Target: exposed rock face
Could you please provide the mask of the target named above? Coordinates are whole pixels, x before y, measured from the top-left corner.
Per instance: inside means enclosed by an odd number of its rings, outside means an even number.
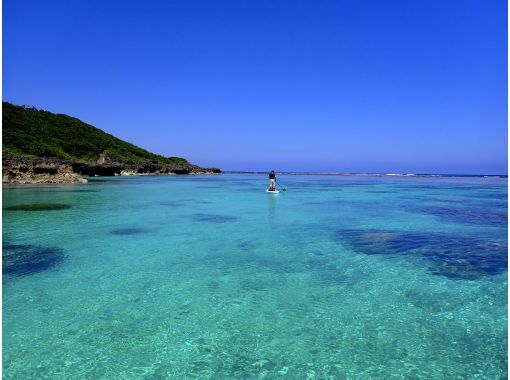
[[[163,166],[156,163],[136,163],[128,162],[124,163],[109,161],[107,161],[101,164],[95,163],[73,163],[73,168],[74,172],[87,176],[93,176],[97,175],[102,176],[127,175],[165,175],[172,174],[206,174],[221,173],[220,169],[214,168],[202,168],[191,164],[183,165],[167,165]]]
[[[57,159],[47,158],[28,159],[24,158],[4,158],[2,162],[3,166],[2,175],[2,183],[25,184],[63,183],[83,183],[88,181],[80,175],[74,172],[71,164]]]
[[[124,163],[112,161],[106,157],[100,157],[96,163],[90,163],[68,162],[53,158],[16,158],[3,157],[3,175],[2,182],[6,183],[21,184],[54,183],[78,183],[87,182],[83,176],[103,176],[126,175],[159,175],[182,174],[212,174],[221,173],[220,169],[214,168],[202,168],[192,164],[182,165],[163,166],[154,162],[142,163],[133,163],[128,162]]]
[[[108,161],[108,157],[103,153],[101,155],[100,153],[98,160],[95,162],[98,164],[104,164]]]

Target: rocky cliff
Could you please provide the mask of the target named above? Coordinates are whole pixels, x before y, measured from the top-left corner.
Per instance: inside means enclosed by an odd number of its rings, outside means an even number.
[[[83,176],[75,172],[71,163],[62,161],[57,159],[47,158],[26,159],[20,158],[4,158],[2,162],[2,183],[25,184],[63,183],[80,183],[87,182]]]
[[[102,159],[101,162],[89,163],[66,161],[54,158],[4,157],[2,161],[2,183],[23,184],[62,183],[79,183],[86,182],[86,176],[106,176],[129,175],[160,175],[183,174],[212,174],[221,173],[220,169],[214,168],[202,168],[192,164],[174,165],[163,165],[153,162],[144,163],[122,162],[118,162],[107,159]]]

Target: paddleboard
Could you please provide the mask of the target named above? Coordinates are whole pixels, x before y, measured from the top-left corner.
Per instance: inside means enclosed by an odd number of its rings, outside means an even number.
[[[266,188],[266,192],[269,193],[278,194],[279,192],[279,190],[271,191],[267,189]]]

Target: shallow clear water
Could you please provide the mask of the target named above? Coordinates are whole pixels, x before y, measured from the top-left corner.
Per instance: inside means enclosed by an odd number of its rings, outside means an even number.
[[[266,177],[253,175],[94,178],[88,184],[38,187],[12,187],[3,189],[3,378],[10,379],[124,378],[129,379],[204,378],[226,379],[289,378],[305,379],[380,378],[507,378],[507,180],[486,178],[405,178],[313,176],[280,176],[288,190],[277,195],[265,193]],[[40,210],[6,207],[46,203]],[[57,209],[46,209],[48,204],[58,204]]]

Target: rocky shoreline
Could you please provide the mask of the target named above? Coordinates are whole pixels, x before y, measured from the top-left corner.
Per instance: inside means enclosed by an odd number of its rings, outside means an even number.
[[[198,166],[189,164],[181,165],[160,165],[155,162],[138,163],[130,162],[119,162],[102,159],[97,162],[88,163],[67,161],[52,158],[3,157],[2,164],[2,182],[10,184],[40,184],[83,183],[87,182],[86,176],[108,176],[131,175],[169,175],[178,174],[182,175],[189,174],[218,174],[222,171],[217,168],[202,168]]]

